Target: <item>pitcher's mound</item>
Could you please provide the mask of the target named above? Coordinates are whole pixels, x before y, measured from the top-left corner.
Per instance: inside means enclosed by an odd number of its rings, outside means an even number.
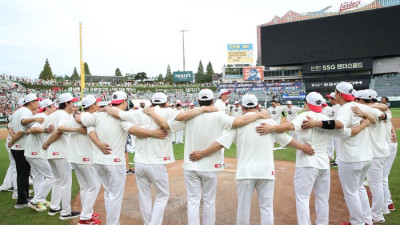
[[[295,165],[293,162],[281,161],[275,161],[276,176],[274,202],[274,208],[275,224],[280,225],[297,224],[296,211],[293,181]],[[235,175],[236,165],[236,159],[232,158],[226,158],[227,169],[219,173],[216,203],[216,224],[225,225],[231,225],[236,224],[237,199]],[[183,177],[182,160],[176,162],[168,165],[169,180],[170,186],[170,196],[164,215],[163,225],[176,225],[187,224],[186,199],[186,191]],[[130,225],[143,224],[140,216],[139,205],[138,192],[136,184],[135,175],[130,175],[127,178],[121,215],[121,224],[126,225]],[[331,170],[330,220],[330,224],[337,224],[348,221],[349,217],[338,178],[337,171]],[[260,217],[256,192],[253,196],[251,212],[251,219],[250,224],[260,224]],[[95,211],[101,214],[100,218],[105,224],[105,214],[103,193],[100,191],[95,207]],[[314,198],[313,194],[310,203],[312,223],[315,221],[315,213]],[[73,208],[80,208],[79,196],[75,199]],[[155,197],[155,193],[153,189],[153,201]],[[72,223],[78,222],[74,220]]]

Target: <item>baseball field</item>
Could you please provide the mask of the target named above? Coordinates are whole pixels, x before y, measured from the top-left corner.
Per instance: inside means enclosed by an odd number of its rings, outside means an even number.
[[[296,225],[296,212],[293,182],[295,154],[295,149],[289,149],[274,151],[276,175],[274,202],[275,225]],[[235,177],[236,161],[236,148],[225,151],[227,169],[220,173],[218,183],[217,200],[216,204],[217,212],[217,219],[216,224],[235,224],[237,201]],[[174,151],[177,162],[168,165],[168,169],[170,185],[170,195],[168,204],[165,211],[163,224],[186,224],[186,194],[184,185],[182,165],[183,151],[183,144],[174,145]],[[14,209],[15,200],[11,199],[12,192],[0,192],[0,224],[10,225],[55,224],[77,224],[78,220],[66,221],[61,221],[56,217],[47,216],[46,212],[38,213],[29,208],[18,210]],[[139,211],[139,204],[135,175],[129,175],[127,179],[121,217],[121,224],[126,225],[142,224]],[[338,177],[337,170],[331,169],[330,216],[330,224],[339,224],[348,220],[348,213]],[[398,153],[389,178],[390,189],[395,206],[400,207],[400,157]],[[0,130],[0,176],[0,183],[2,183],[9,164],[8,154],[5,149],[4,130]],[[80,211],[79,190],[79,184],[73,174],[72,195],[74,199],[72,208]],[[259,224],[260,220],[256,193],[254,192],[251,213],[251,224]],[[100,220],[105,221],[105,211],[102,190],[95,204],[95,211],[101,214]],[[400,225],[400,208],[385,217],[387,225]],[[400,109],[393,109],[394,121],[397,131],[398,141],[400,141]],[[315,220],[314,201],[313,195],[310,204],[312,219]],[[130,154],[131,162],[134,154]]]

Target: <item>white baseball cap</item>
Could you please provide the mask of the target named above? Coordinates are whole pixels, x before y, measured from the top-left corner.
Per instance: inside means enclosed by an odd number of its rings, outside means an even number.
[[[328,106],[327,102],[326,104],[326,99],[323,99],[322,104],[322,106]]]
[[[25,96],[23,101],[23,105],[25,105],[27,103],[34,101],[39,101],[43,99],[41,98],[39,98],[35,95],[37,94],[29,94]]]
[[[209,89],[203,89],[199,92],[198,96],[198,100],[201,101],[205,101],[214,99],[214,97],[213,92]]]
[[[258,105],[258,101],[255,95],[251,94],[245,94],[242,98],[242,106],[247,107],[256,107]]]
[[[45,99],[41,101],[40,104],[40,108],[38,112],[39,112],[39,113],[44,111],[45,108],[55,103],[53,102],[49,99]]]
[[[371,89],[368,89],[368,90],[370,93],[370,95],[372,99],[376,99],[378,95],[376,91]]]
[[[18,106],[22,107],[24,104],[24,97],[23,97],[19,99],[17,103],[18,105]]]
[[[190,102],[189,106],[193,106],[196,105],[192,102]]]
[[[353,85],[347,82],[341,82],[336,85],[336,90],[340,92],[342,95],[344,99],[344,100],[349,101],[353,101],[354,99],[353,93],[354,89],[353,90]]]
[[[324,99],[321,94],[320,94],[316,92],[311,92],[306,96],[306,100],[311,111],[317,112],[318,113],[322,112],[322,104]]]
[[[160,92],[155,93],[152,97],[152,103],[161,104],[166,103],[167,101],[167,97],[164,93]]]
[[[235,101],[234,103],[235,105],[240,103],[238,102],[240,101]]]
[[[226,94],[228,94],[232,92],[226,89],[221,89],[219,92],[219,96]]]
[[[64,93],[59,96],[59,101],[60,105],[62,103],[71,102],[75,102],[79,100],[78,98],[74,98],[71,93]]]
[[[120,104],[125,100],[127,100],[127,96],[125,92],[121,91],[117,91],[112,94],[112,99],[111,104]]]
[[[360,90],[356,92],[355,97],[361,99],[371,99],[371,95],[369,90]]]
[[[94,104],[94,103],[98,102],[102,100],[102,98],[95,98],[94,95],[88,94],[90,95],[85,96],[82,100],[82,106],[83,108],[87,108]]]
[[[293,103],[291,101],[287,101],[287,105],[291,105]]]
[[[336,99],[335,92],[331,92],[330,94],[326,95],[326,97],[334,99]]]
[[[181,105],[182,104],[180,100],[177,100],[176,103],[176,105]]]
[[[140,104],[145,104],[145,102],[146,101],[142,100],[141,99]]]

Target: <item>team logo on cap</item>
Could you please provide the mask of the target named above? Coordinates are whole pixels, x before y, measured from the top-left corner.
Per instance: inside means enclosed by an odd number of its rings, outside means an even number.
[[[319,105],[323,102],[321,100],[317,100],[316,103],[318,105]]]
[[[113,96],[113,99],[117,99],[118,97],[115,93]]]
[[[351,89],[350,88],[349,93],[352,93],[353,91],[353,89]]]

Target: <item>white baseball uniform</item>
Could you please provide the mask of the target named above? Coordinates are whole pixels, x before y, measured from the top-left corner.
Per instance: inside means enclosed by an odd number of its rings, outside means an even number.
[[[95,151],[92,142],[88,136],[75,132],[71,132],[70,135],[67,155],[67,159],[71,164],[74,169],[77,178],[80,186],[80,194],[82,210],[80,216],[80,220],[91,220],[93,212],[93,207],[99,192],[101,184],[98,177],[93,165],[93,152]],[[71,118],[65,125],[72,128],[79,128],[83,126],[76,122],[74,118]],[[82,114],[88,113],[87,111]]]
[[[239,116],[243,115],[242,107],[240,106],[237,107],[234,105],[231,110],[231,116],[235,118]]]
[[[226,106],[225,101],[224,103],[221,99],[217,99],[214,103],[214,107],[216,108],[220,111],[226,113]]]
[[[103,142],[109,144],[112,150],[111,154],[105,155],[97,148],[94,152],[94,166],[100,179],[104,189],[104,194],[106,213],[106,225],[119,225],[120,215],[126,178],[125,146],[127,141],[128,130],[134,125],[128,122],[116,119],[104,112],[98,112],[92,114],[86,113],[81,116],[82,124],[87,127],[90,126],[94,126],[96,130],[98,138]]]
[[[385,123],[386,127],[386,140],[388,144],[390,152],[390,155],[386,161],[384,165],[384,177],[383,181],[384,193],[384,203],[383,208],[384,206],[384,211],[385,213],[389,212],[386,210],[388,210],[387,206],[393,203],[392,199],[391,198],[391,194],[389,189],[389,185],[388,181],[391,168],[396,157],[398,144],[397,142],[393,143],[391,140],[392,134],[391,135],[392,125],[391,121],[389,121]],[[391,117],[391,116],[388,112],[387,115]]]
[[[330,118],[320,113],[309,111],[300,114],[297,118],[291,121],[295,128],[299,142],[303,144],[307,144],[311,146],[316,154],[309,156],[301,151],[297,151],[296,156],[296,169],[294,179],[294,184],[296,199],[297,220],[299,225],[311,225],[309,201],[312,190],[314,190],[315,198],[315,209],[317,218],[316,219],[315,224],[320,225],[329,225],[329,204],[330,182],[330,167],[328,154],[326,150],[332,135],[338,136],[342,138],[348,138],[351,134],[351,129],[347,128],[340,130],[327,130],[319,128],[305,129],[307,130],[302,129],[303,120],[307,120],[307,116],[319,121],[324,120],[329,120]]]
[[[67,160],[68,136],[67,134],[63,134],[61,137],[49,146],[46,152],[46,157],[51,167],[55,181],[52,191],[51,204],[51,209],[56,210],[60,210],[60,201],[61,203],[61,215],[69,215],[71,212],[71,193],[72,181],[71,164]],[[64,125],[72,118],[72,115],[63,110],[58,110],[53,113],[48,116],[48,117],[43,123],[41,127],[44,128],[50,125],[54,125],[54,129],[57,130],[59,126]],[[43,139],[46,140],[51,135],[49,134]]]
[[[165,139],[147,138],[138,138],[136,142],[135,164],[137,187],[138,185],[139,194],[140,212],[145,225],[162,224],[164,212],[169,196],[169,185],[168,174],[166,168],[166,164],[175,162],[172,143],[172,132],[168,130],[168,134]],[[141,111],[134,111],[126,112],[120,111],[119,115],[122,120],[128,121],[139,127],[151,130],[159,128],[157,124],[152,118]],[[174,120],[180,111],[169,108],[161,108],[158,106],[154,107],[155,113],[168,120]],[[153,183],[157,194],[153,206],[152,201],[151,186]]]
[[[192,152],[200,149],[204,149],[213,143],[216,139],[222,135],[223,130],[230,129],[235,119],[220,111],[219,112],[205,113],[185,122],[170,120],[168,122],[171,131],[185,130],[184,165],[183,163],[185,184],[187,192],[188,207],[187,205],[188,221],[188,225],[200,225],[199,209],[202,196],[204,204],[202,221],[204,225],[210,225],[215,224],[215,203],[217,179],[217,172],[223,170],[224,160],[223,151],[217,152],[196,162],[191,162],[189,156]]]
[[[378,120],[375,125],[371,123],[369,131],[371,143],[371,147],[373,148],[373,158],[372,163],[367,175],[368,184],[373,197],[372,202],[371,208],[372,218],[375,221],[379,221],[384,220],[383,214],[384,204],[384,191],[383,187],[384,173],[384,165],[390,155],[390,151],[389,146],[386,138],[387,136],[386,131],[387,133],[386,123],[390,123],[390,119],[387,121]]]
[[[274,123],[281,124],[281,115],[284,110],[285,109],[281,106],[276,106],[275,108],[271,106],[267,109],[268,113],[272,116],[270,117],[276,122]]]
[[[34,191],[35,195],[31,202],[35,204],[39,202],[45,202],[47,196],[55,183],[55,179],[52,172],[50,165],[47,159],[46,159],[44,150],[42,149],[42,145],[44,141],[44,134],[30,134],[27,138],[27,146],[24,154],[27,160],[31,164],[32,172],[34,173],[33,182]],[[40,117],[46,120],[48,116],[44,113],[39,113],[33,117]],[[41,127],[42,125],[36,122],[31,127]]]
[[[11,153],[10,149],[8,147],[8,142],[11,141],[12,137],[8,134],[5,145],[5,147],[8,153],[10,161],[10,164],[8,168],[2,184],[1,187],[2,190],[6,190],[12,187],[14,188],[13,193],[13,195],[17,195],[17,175],[16,166],[14,158]],[[9,117],[9,122],[8,126],[9,128],[13,126],[11,124],[12,116]]]
[[[372,217],[367,194],[363,183],[373,158],[373,150],[371,146],[368,128],[366,128],[356,135],[345,140],[340,140],[338,151],[339,153],[337,159],[339,176],[345,199],[350,215],[350,221],[352,225],[371,224],[372,222]],[[357,106],[363,110],[377,117],[381,115],[381,112],[368,106],[353,102],[348,102],[341,106],[341,107],[338,111],[336,119],[340,121],[345,127],[350,128],[359,125],[361,121],[361,118],[355,116],[351,109],[352,106]]]
[[[328,155],[332,160],[334,157],[334,153],[336,149],[336,159],[338,154],[337,148],[339,147],[338,141],[339,142],[340,140],[336,137],[332,136],[331,139],[331,140],[328,146]],[[340,107],[340,104],[337,104],[332,106],[332,111],[331,116],[327,116],[330,117],[333,119],[335,119],[338,111]]]
[[[238,128],[225,131],[223,135],[216,141],[228,149],[234,141],[237,147],[237,169],[236,174],[238,199],[237,220],[237,225],[248,225],[250,222],[250,211],[253,192],[257,189],[258,200],[261,217],[261,224],[266,225],[273,224],[274,219],[273,210],[273,200],[275,175],[273,155],[273,148],[276,141],[283,146],[287,145],[292,139],[289,135],[282,133],[272,133],[260,136],[256,132],[256,127],[261,123],[276,124],[272,119],[266,119],[255,121],[245,126]],[[246,113],[247,114],[254,114],[254,112]]]

